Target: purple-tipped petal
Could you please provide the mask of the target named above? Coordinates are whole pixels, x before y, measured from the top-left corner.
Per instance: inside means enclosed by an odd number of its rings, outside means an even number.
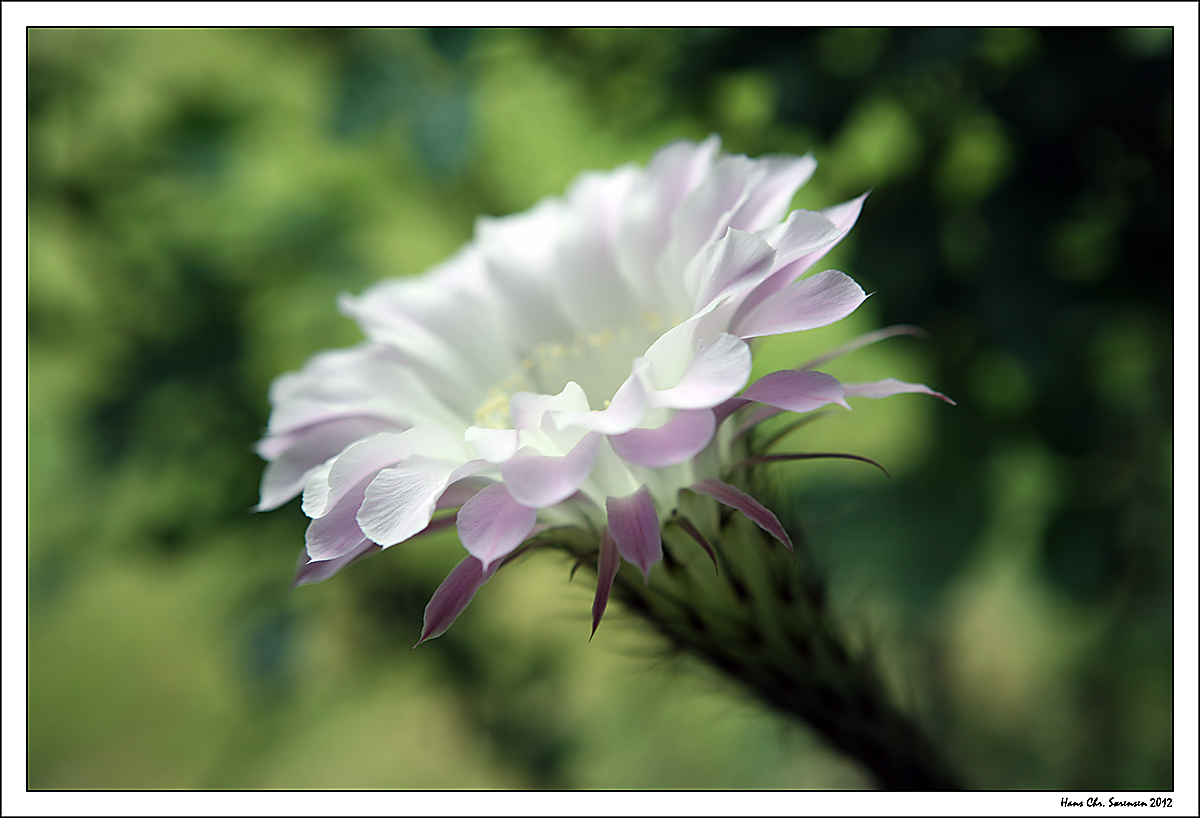
[[[455,567],[434,593],[424,612],[424,623],[422,633],[417,645],[443,634],[468,605],[478,590],[500,567],[501,561],[494,561],[488,569],[476,557],[468,556]]]
[[[716,425],[713,411],[708,409],[681,410],[661,426],[653,429],[635,429],[622,435],[612,436],[609,440],[615,452],[626,461],[649,468],[663,468],[681,463],[694,457],[708,445],[715,433]]]
[[[565,455],[556,457],[536,454],[529,450],[524,450],[501,466],[501,474],[512,496],[520,503],[533,508],[543,508],[557,504],[576,492],[590,474],[600,446],[601,435],[590,431]]]
[[[955,401],[923,384],[905,382],[894,378],[888,378],[877,381],[853,384],[844,384],[845,394],[851,397],[862,397],[880,399],[903,393],[919,393],[933,396],[955,406]]]
[[[593,621],[592,634],[593,637],[605,611],[615,577],[620,566],[620,552],[608,529],[604,533],[598,560],[598,574],[597,587],[592,609]]]
[[[765,375],[749,387],[743,394],[743,398],[794,412],[807,412],[835,402],[849,409],[842,384],[833,377],[823,373],[812,371],[782,370]]]
[[[622,557],[638,566],[648,583],[650,567],[662,559],[662,543],[657,512],[648,488],[644,486],[629,496],[619,498],[607,497],[606,506],[609,529]]]
[[[735,395],[747,382],[753,366],[751,350],[747,342],[727,333],[722,333],[698,349],[686,366],[676,386],[651,393],[650,398],[652,406],[685,409],[696,409],[713,407]]]
[[[750,495],[733,486],[716,479],[706,479],[690,486],[690,490],[714,498],[723,504],[739,511],[761,528],[784,544],[790,551],[794,551],[790,538],[775,515]]]
[[[865,300],[866,295],[856,282],[844,273],[834,270],[827,271],[796,281],[770,296],[736,322],[734,331],[743,338],[782,334],[825,326],[847,317]]]
[[[478,492],[459,509],[457,516],[458,532],[463,546],[486,567],[510,553],[528,537],[536,521],[537,510],[516,502],[503,483],[495,483]]]
[[[302,585],[315,583],[323,581],[333,576],[344,567],[355,561],[376,551],[381,550],[379,546],[369,540],[364,540],[342,556],[326,560],[314,560],[309,557],[307,550],[302,550],[298,561],[296,574],[292,585],[293,589]]]

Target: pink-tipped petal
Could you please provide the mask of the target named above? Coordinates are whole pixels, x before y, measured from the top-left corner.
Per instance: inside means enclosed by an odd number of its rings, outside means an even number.
[[[733,486],[716,479],[705,479],[689,487],[691,491],[712,497],[723,504],[739,511],[761,528],[784,544],[790,551],[794,550],[790,538],[775,515],[750,495]]]
[[[564,456],[549,456],[536,454],[524,449],[501,466],[501,474],[511,494],[518,502],[535,509],[555,505],[575,493],[590,474],[598,453],[602,436],[590,431]]]
[[[478,492],[459,509],[457,516],[457,526],[461,542],[468,552],[488,567],[511,552],[528,537],[536,521],[537,510],[516,502],[503,483],[495,483]]]
[[[742,338],[781,334],[822,327],[847,317],[865,300],[866,295],[856,282],[844,273],[834,270],[827,271],[796,281],[765,299],[759,305],[735,322],[734,331]]]
[[[746,342],[733,335],[721,333],[708,343],[700,346],[686,366],[676,386],[651,393],[649,397],[652,406],[684,409],[712,408],[735,395],[747,382],[753,366],[751,350]]]
[[[598,559],[598,574],[597,587],[592,609],[593,623],[592,634],[593,637],[605,611],[615,577],[619,569],[621,557],[617,546],[610,533],[606,528],[602,541]]]
[[[296,574],[292,585],[293,589],[302,585],[320,582],[332,577],[344,567],[363,557],[380,550],[379,545],[365,539],[356,546],[342,556],[326,560],[314,560],[309,557],[307,550],[302,550],[298,561]]]
[[[606,506],[609,529],[622,557],[638,566],[648,583],[650,567],[662,559],[662,545],[658,517],[653,500],[647,487],[643,487],[627,497],[606,499]]]
[[[635,429],[624,434],[610,437],[609,441],[617,455],[631,463],[655,469],[675,465],[691,459],[706,447],[715,433],[716,426],[714,412],[708,409],[681,410],[661,426],[653,429]]]
[[[478,590],[500,567],[501,561],[495,561],[487,569],[476,557],[468,556],[455,567],[434,593],[425,610],[422,633],[417,645],[444,633],[469,604]]]
[[[952,405],[956,405],[955,401],[923,384],[906,382],[893,378],[888,378],[877,381],[853,384],[844,384],[845,394],[851,397],[862,397],[876,399],[884,398],[903,393],[919,393],[934,396]]]
[[[850,409],[845,399],[845,391],[841,383],[831,376],[815,371],[782,370],[765,375],[749,387],[741,397],[794,412],[809,412],[833,402]]]

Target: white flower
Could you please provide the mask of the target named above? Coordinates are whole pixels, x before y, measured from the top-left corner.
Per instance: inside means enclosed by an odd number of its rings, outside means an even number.
[[[786,209],[817,166],[812,157],[719,155],[717,138],[700,143],[675,142],[660,150],[645,169],[630,166],[577,177],[564,198],[545,199],[525,214],[477,221],[475,238],[448,261],[419,278],[384,281],[359,297],[343,296],[340,308],[360,324],[369,340],[356,348],[317,354],[301,372],[283,375],[272,386],[273,413],[258,451],[267,461],[259,510],[273,509],[303,491],[303,510],[311,519],[297,583],[320,581],[364,554],[455,522],[468,555],[444,582],[427,609],[423,640],[441,634],[512,551],[545,526],[578,526],[598,533],[601,578],[592,626],[599,620],[621,557],[647,574],[662,555],[659,524],[676,510],[679,490],[689,488],[739,510],[791,546],[774,515],[746,493],[717,479],[736,411],[751,402],[766,405],[750,422],[780,410],[804,412],[854,396],[877,398],[930,388],[893,379],[851,386],[810,368],[774,372],[746,388],[752,365],[751,339],[826,326],[849,315],[867,297],[850,277],[833,269],[802,277],[854,225],[865,196],[819,212]],[[435,519],[438,509],[458,511]]]

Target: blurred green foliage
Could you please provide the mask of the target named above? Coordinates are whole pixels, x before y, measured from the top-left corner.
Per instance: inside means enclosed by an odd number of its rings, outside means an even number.
[[[644,160],[667,139],[720,133],[732,152],[814,152],[823,166],[796,204],[816,208],[874,189],[857,229],[829,260],[876,293],[856,316],[834,327],[764,347],[759,365],[783,364],[885,323],[920,324],[928,340],[895,339],[834,364],[830,372],[850,380],[893,376],[924,381],[958,399],[955,408],[904,395],[806,426],[790,439],[798,449],[852,451],[884,462],[893,479],[851,462],[806,462],[780,471],[782,517],[806,531],[850,628],[881,658],[899,696],[946,740],[974,784],[992,788],[1170,788],[1172,784],[1172,47],[1170,31],[1089,29],[177,30],[32,29],[28,35],[28,683],[29,788],[760,788],[865,786],[862,772],[697,668],[667,658],[631,621],[614,618],[587,644],[587,584],[547,554],[500,573],[447,635],[410,653],[429,594],[461,553],[451,536],[393,549],[321,585],[286,591],[306,524],[297,502],[269,515],[251,515],[262,463],[251,452],[266,420],[268,383],[319,350],[359,340],[334,298],[386,276],[418,274],[469,238],[476,214],[507,214],[557,192],[580,170]]]

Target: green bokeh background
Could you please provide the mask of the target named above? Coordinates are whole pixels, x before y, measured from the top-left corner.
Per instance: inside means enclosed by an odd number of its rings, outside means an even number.
[[[828,367],[849,381],[894,376],[926,382],[956,398],[956,407],[908,394],[810,424],[790,442],[799,449],[852,451],[885,463],[893,478],[852,462],[807,462],[781,470],[782,518],[805,529],[851,635],[879,656],[897,697],[942,739],[974,785],[991,788],[1168,788],[1172,787],[1172,46],[1170,30],[779,29],[763,30],[33,30],[28,33],[28,784],[29,788],[764,788],[869,786],[861,770],[695,665],[669,656],[634,620],[612,615],[588,644],[589,587],[558,558],[537,554],[495,576],[447,635],[412,652],[428,595],[462,553],[451,535],[395,548],[320,585],[287,591],[307,522],[296,501],[271,514],[251,514],[262,465],[251,449],[266,421],[268,383],[321,349],[358,342],[358,329],[335,311],[336,294],[429,268],[470,237],[475,215],[512,213],[561,190],[579,170],[645,161],[666,140],[720,133],[730,152],[813,152],[822,165],[796,205],[819,208],[874,189],[854,234],[827,259],[875,295],[847,322],[763,348],[758,366],[783,365],[885,323],[920,324],[930,337],[893,339]]]

